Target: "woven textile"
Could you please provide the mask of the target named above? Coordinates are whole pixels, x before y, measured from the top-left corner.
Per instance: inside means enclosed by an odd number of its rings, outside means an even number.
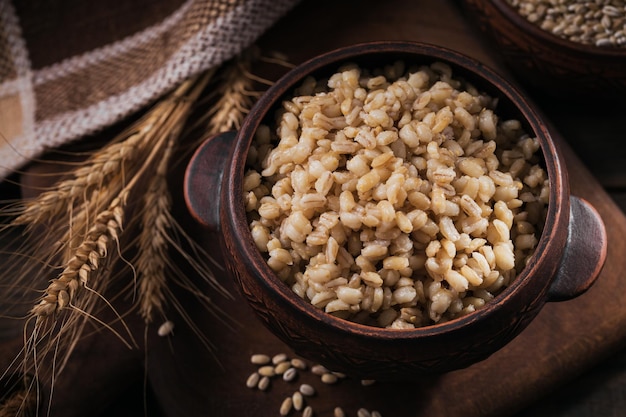
[[[0,179],[46,150],[93,133],[122,119],[157,98],[189,76],[220,64],[251,44],[298,0],[157,0],[101,0],[94,2],[79,0],[0,0]]]

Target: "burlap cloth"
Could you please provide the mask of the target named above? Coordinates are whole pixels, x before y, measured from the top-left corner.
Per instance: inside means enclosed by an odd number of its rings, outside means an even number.
[[[0,180],[46,150],[93,133],[122,119],[163,94],[189,76],[220,64],[251,44],[298,0],[101,0],[95,1],[73,0],[0,0]]]

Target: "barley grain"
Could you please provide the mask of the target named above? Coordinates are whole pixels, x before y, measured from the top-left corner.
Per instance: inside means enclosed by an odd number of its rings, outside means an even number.
[[[315,390],[312,385],[306,384],[301,384],[299,388],[299,390],[302,394],[303,395],[309,397],[315,395]]]
[[[296,378],[298,374],[296,368],[290,367],[292,368],[287,369],[282,375],[283,375],[283,380],[288,382],[292,381]]]
[[[335,384],[338,380],[337,376],[331,373],[326,373],[321,376],[321,381],[326,384]]]
[[[293,406],[293,402],[292,397],[286,397],[281,404],[279,411],[280,415],[283,416],[287,416],[291,411]]]
[[[304,370],[307,368],[306,362],[298,358],[293,358],[291,361],[291,365],[295,368],[297,369]]]
[[[250,359],[251,363],[257,365],[265,365],[269,363],[270,363],[271,359],[268,355],[262,354],[253,354]]]
[[[341,407],[335,407],[333,412],[333,416],[336,417],[346,417],[346,415],[345,413]]]
[[[357,417],[371,417],[371,414],[368,410],[364,408],[359,408],[357,412]]]
[[[262,376],[259,381],[257,387],[262,391],[263,391],[267,390],[270,384],[270,378],[267,376]]]
[[[250,374],[246,381],[246,385],[248,388],[252,388],[257,387],[261,378],[261,376],[256,372],[252,372],[254,373]]]
[[[276,374],[274,366],[268,365],[266,365],[259,368],[258,371],[260,375],[268,377],[272,377]]]
[[[327,368],[320,364],[316,364],[311,367],[311,372],[316,375],[321,376],[329,372],[330,372]]]
[[[170,335],[173,333],[174,325],[173,321],[167,320],[163,324],[162,323],[158,329],[158,335],[162,337]]]
[[[292,394],[292,401],[294,409],[298,411],[302,410],[304,406],[304,398],[302,394],[298,391],[297,391]]]
[[[291,366],[290,362],[286,361],[285,362],[281,362],[276,365],[274,369],[275,374],[278,375],[283,375],[287,370],[292,369]]]

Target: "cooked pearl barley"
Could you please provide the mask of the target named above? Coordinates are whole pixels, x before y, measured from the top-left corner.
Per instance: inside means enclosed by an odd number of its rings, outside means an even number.
[[[302,417],[312,417],[314,414],[313,409],[311,406],[307,406],[304,410],[302,414]]]
[[[519,120],[505,118],[496,110],[497,100],[454,78],[452,68],[443,62],[404,70],[404,65],[375,75],[354,65],[316,84],[309,77],[297,96],[287,100],[278,114],[280,127],[273,131],[263,125],[250,149],[250,168],[245,175],[244,203],[248,212],[251,234],[258,249],[266,254],[269,267],[299,296],[329,314],[370,325],[406,329],[447,321],[481,308],[513,280],[536,248],[547,206],[549,181],[541,163],[539,141],[525,132]]]
[[[360,289],[352,288],[345,286],[340,286],[336,291],[337,297],[342,301],[348,304],[357,304],[362,300],[363,295]]]

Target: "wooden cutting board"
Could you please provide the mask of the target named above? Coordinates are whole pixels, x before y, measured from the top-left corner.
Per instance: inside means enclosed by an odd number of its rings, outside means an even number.
[[[310,372],[300,372],[298,380],[289,383],[274,377],[267,391],[246,388],[246,378],[257,368],[248,361],[252,353],[278,354],[284,352],[293,358],[293,353],[258,322],[236,290],[220,270],[215,271],[235,297],[231,300],[214,297],[215,305],[237,321],[238,325],[227,327],[181,290],[179,295],[188,314],[214,345],[210,354],[180,316],[173,312],[169,318],[177,324],[172,338],[158,338],[155,329],[148,329],[148,356],[143,357],[143,349],[128,351],[107,332],[96,333],[77,347],[77,352],[56,388],[51,415],[75,416],[96,415],[106,406],[116,402],[129,390],[144,383],[141,365],[147,364],[146,380],[154,395],[154,403],[149,403],[149,416],[271,417],[279,415],[280,403],[304,382],[316,387],[317,394],[307,400],[318,417],[332,416],[333,408],[340,405],[349,416],[356,416],[358,408],[377,410],[385,417],[416,417],[425,416],[476,417],[509,415],[543,397],[553,389],[581,373],[626,344],[626,307],[614,298],[622,292],[622,271],[626,269],[626,218],[568,146],[566,137],[560,137],[570,175],[572,193],[591,202],[606,222],[608,235],[608,253],[605,267],[594,286],[582,296],[566,302],[547,304],[530,326],[507,346],[486,360],[466,369],[410,382],[376,384],[364,387],[358,380],[344,379],[333,385],[326,385]],[[326,0],[305,0],[259,40],[264,49],[285,53],[294,64],[336,47],[372,40],[409,40],[433,43],[459,50],[497,68],[502,68],[494,52],[480,38],[457,4],[451,0],[401,0],[345,2]],[[144,415],[131,412],[118,402],[114,416]],[[141,323],[130,322],[136,334],[142,335]],[[207,239],[207,247],[217,250],[215,240]],[[178,199],[180,217],[186,212]],[[190,231],[195,229],[194,223],[186,223]]]

